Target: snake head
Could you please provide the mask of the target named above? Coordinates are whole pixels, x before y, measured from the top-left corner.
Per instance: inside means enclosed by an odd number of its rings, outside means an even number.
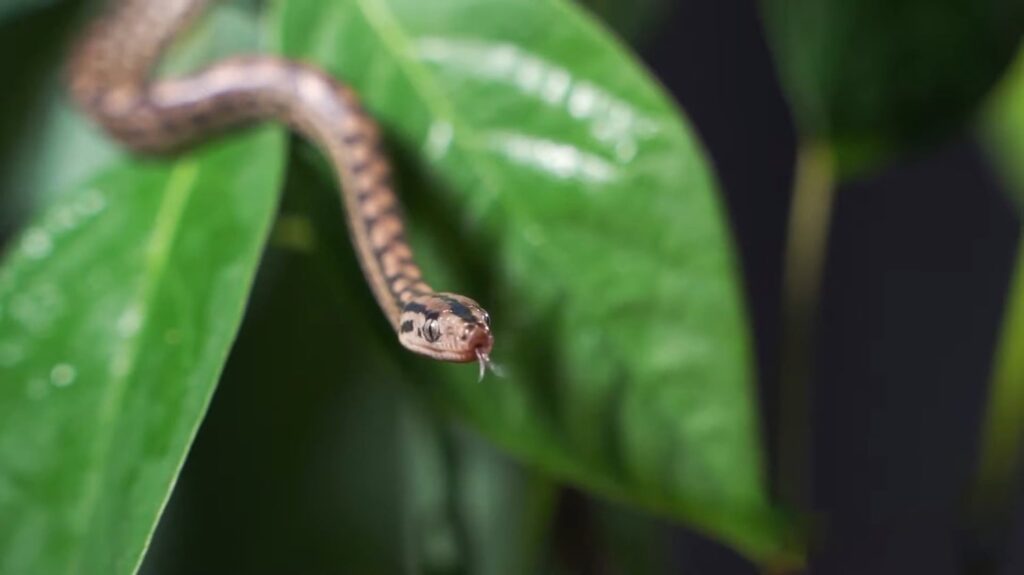
[[[404,346],[414,352],[441,360],[455,362],[480,362],[482,372],[490,363],[489,355],[493,345],[489,315],[477,302],[463,296],[447,293],[434,293],[418,296],[407,302],[401,311],[399,323],[399,339]]]

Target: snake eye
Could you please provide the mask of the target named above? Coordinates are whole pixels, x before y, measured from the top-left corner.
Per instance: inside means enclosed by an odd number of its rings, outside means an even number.
[[[485,311],[484,313],[483,311],[483,321],[486,326],[489,327],[491,326],[491,319],[489,314]]]
[[[429,319],[424,326],[423,333],[427,341],[434,342],[440,338],[440,329],[439,322],[435,319]]]

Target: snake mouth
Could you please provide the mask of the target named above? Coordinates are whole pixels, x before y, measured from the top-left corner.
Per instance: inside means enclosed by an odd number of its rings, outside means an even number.
[[[492,360],[490,355],[493,345],[493,340],[488,332],[483,332],[484,336],[475,341],[475,345],[465,347],[458,349],[439,349],[412,341],[402,341],[403,345],[413,352],[438,360],[456,363],[466,363],[477,362],[479,366],[479,377],[482,381],[488,370],[500,377],[502,375],[501,370]]]
[[[466,363],[477,362],[479,358],[476,351],[481,346],[474,346],[466,345],[453,348],[447,348],[431,345],[418,339],[405,339],[399,338],[402,345],[407,349],[417,354],[425,356],[436,360],[455,363]],[[491,350],[487,347],[483,350],[485,354]]]
[[[437,350],[425,346],[407,345],[405,346],[412,351],[436,360],[458,363],[466,363],[477,362],[479,366],[479,377],[478,381],[482,381],[488,371],[499,377],[503,377],[503,370],[490,358],[490,346],[480,346],[467,350]]]
[[[408,349],[418,354],[426,356],[437,360],[455,363],[468,363],[478,361],[478,357],[474,349],[458,350],[441,350],[428,346],[402,342]]]

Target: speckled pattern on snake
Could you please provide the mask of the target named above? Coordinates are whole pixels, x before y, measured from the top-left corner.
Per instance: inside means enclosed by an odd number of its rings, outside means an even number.
[[[146,154],[174,154],[224,131],[264,121],[279,121],[318,145],[338,175],[350,230],[361,267],[375,297],[406,349],[440,360],[459,362],[479,361],[482,378],[493,344],[489,316],[478,303],[462,295],[434,292],[424,281],[406,239],[401,207],[392,185],[389,163],[382,151],[378,127],[360,104],[354,91],[315,67],[272,56],[262,55],[224,59],[197,73],[181,77],[153,79],[153,70],[166,46],[204,10],[211,0],[118,0],[92,24],[73,51],[68,70],[68,86],[74,102],[115,139],[136,152]]]

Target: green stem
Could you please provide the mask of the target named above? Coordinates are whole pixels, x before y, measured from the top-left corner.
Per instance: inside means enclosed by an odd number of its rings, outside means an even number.
[[[1009,292],[1000,341],[995,355],[993,377],[990,388],[986,417],[983,424],[976,478],[971,499],[972,509],[975,519],[997,527],[1007,521],[1019,473],[1021,442],[1024,437],[1024,239],[1019,246],[1013,281]]]
[[[834,162],[831,148],[825,142],[805,141],[798,150],[795,182],[790,214],[785,266],[783,304],[782,374],[779,397],[776,489],[783,502],[798,509],[806,509],[809,480],[809,385],[814,323],[817,313],[823,268],[834,196]]]

